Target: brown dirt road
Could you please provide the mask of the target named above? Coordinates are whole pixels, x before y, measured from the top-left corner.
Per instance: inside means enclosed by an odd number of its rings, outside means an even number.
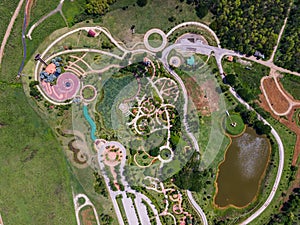
[[[12,17],[8,26],[4,37],[1,44],[0,51],[0,66],[1,64],[4,53],[4,50],[8,39],[10,35],[12,29],[15,21],[17,17],[18,16],[22,6],[24,2],[24,0],[20,0],[20,1]]]

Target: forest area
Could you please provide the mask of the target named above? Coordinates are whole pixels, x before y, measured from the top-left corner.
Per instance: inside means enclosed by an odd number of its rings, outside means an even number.
[[[290,13],[285,29],[284,33],[281,40],[276,54],[276,58],[274,62],[277,65],[285,68],[290,70],[300,72],[300,38],[299,40],[300,34],[300,0],[295,0],[290,12]]]
[[[271,54],[276,43],[277,38],[286,16],[290,1],[288,0],[250,0],[246,1],[234,0],[186,0],[186,4],[194,4],[197,15],[201,20],[209,11],[213,13],[213,22],[209,25],[217,34],[221,41],[222,47],[235,50],[248,55],[253,55],[256,50],[260,51],[267,59]]]

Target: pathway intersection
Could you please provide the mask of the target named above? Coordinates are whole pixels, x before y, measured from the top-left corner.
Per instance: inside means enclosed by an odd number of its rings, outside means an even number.
[[[172,79],[167,79],[163,78],[155,79],[155,67],[153,61],[149,60],[149,68],[152,68],[153,76],[147,80],[149,85],[156,93],[162,102],[171,92],[175,95],[168,100],[176,102],[177,99],[176,94],[181,90],[184,99],[183,108],[183,121],[184,127],[189,137],[193,144],[193,148],[199,152],[199,146],[194,134],[189,131],[190,129],[187,121],[188,107],[188,98],[186,89],[182,80],[176,72],[170,67],[168,57],[170,53],[173,49],[180,49],[184,51],[189,51],[192,49],[194,53],[197,53],[215,57],[222,78],[224,77],[224,73],[222,65],[222,58],[225,56],[235,56],[249,59],[278,70],[285,71],[284,69],[277,67],[272,63],[259,61],[250,57],[242,56],[231,50],[221,48],[220,42],[214,32],[205,25],[194,22],[189,22],[178,25],[165,34],[160,29],[153,29],[148,31],[145,36],[144,43],[144,48],[136,49],[127,49],[111,36],[107,29],[98,26],[94,27],[83,27],[75,29],[64,34],[55,40],[42,52],[41,57],[45,57],[47,62],[58,56],[66,54],[75,54],[72,56],[76,61],[68,65],[66,71],[68,70],[77,76],[81,75],[86,76],[91,73],[98,73],[102,74],[120,65],[109,65],[106,67],[98,70],[91,67],[84,59],[85,55],[81,57],[76,56],[75,53],[96,53],[111,57],[117,60],[123,60],[130,54],[131,56],[143,52],[153,56],[158,52],[162,50],[162,55],[159,60],[164,68],[170,75]],[[147,196],[131,188],[123,174],[126,162],[126,148],[119,142],[100,139],[95,139],[95,149],[97,152],[98,162],[103,175],[120,224],[124,224],[124,216],[121,215],[120,205],[116,200],[121,197],[127,220],[131,224],[138,224],[140,220],[144,224],[150,224],[150,219],[148,213],[147,208],[143,202],[146,202],[154,214],[155,219],[157,224],[161,224],[160,216],[169,215],[175,220],[174,215],[170,213],[167,204],[164,212],[159,214],[158,209]],[[103,33],[114,44],[116,48],[122,52],[122,56],[102,50],[90,48],[71,49],[58,52],[50,56],[51,49],[59,42],[65,39],[70,35],[79,31],[87,32],[91,29]],[[163,113],[167,116],[162,129],[167,129],[167,138],[166,143],[160,150],[166,148],[172,152],[169,145],[170,131],[170,117],[168,108],[173,107],[172,103],[162,104],[159,108],[155,108],[152,102],[144,96],[138,100],[138,94],[136,97],[138,105],[135,109],[135,118],[130,121],[127,125],[131,126],[139,135],[144,135],[146,131],[144,127],[146,123],[150,123],[149,118],[153,117],[152,119],[161,125],[162,121],[158,119],[158,115]],[[185,39],[172,45],[167,46],[167,38],[173,32],[181,27],[188,25],[200,26],[205,29],[215,37],[218,47],[208,45],[198,41],[193,43]],[[269,196],[263,206],[256,211],[240,224],[248,224],[256,218],[265,210],[272,200],[278,187],[283,169],[284,157],[284,151],[282,142],[275,129],[271,126],[273,135],[278,143],[279,149],[279,165],[276,178],[275,183]],[[193,198],[192,194],[188,190],[187,195],[190,202],[198,213],[204,225],[208,224],[205,213]],[[162,36],[162,42],[161,46],[154,48],[148,44],[148,37],[153,33],[157,33]],[[181,207],[180,193],[170,198],[174,201],[176,197],[179,205],[173,206],[173,213],[181,213],[186,216],[190,215],[187,211],[186,215]],[[42,88],[38,86],[38,89],[47,100],[52,103],[58,105],[68,104],[70,102],[57,101],[48,94],[44,92]],[[154,187],[145,187],[162,193],[175,190],[165,190],[163,186],[158,190],[156,186],[163,184],[153,178],[152,183]],[[251,110],[253,110],[246,102],[242,100],[231,87],[230,91],[237,100]],[[133,109],[125,104],[119,107],[129,117],[134,111],[126,112]],[[41,69],[41,63],[37,62],[35,69],[35,80],[39,82],[39,73]],[[150,162],[151,165],[157,159],[162,163],[169,163],[173,158],[171,153],[171,157],[167,160],[163,159],[159,156]],[[90,71],[85,72],[78,66],[79,62],[85,64]],[[134,200],[127,195],[128,192],[135,196]],[[269,123],[259,115],[258,116],[265,124]],[[157,128],[153,127],[147,132],[151,132]],[[89,105],[95,98],[88,102],[84,102]],[[143,117],[149,119],[143,121]],[[162,87],[160,90],[158,86]]]

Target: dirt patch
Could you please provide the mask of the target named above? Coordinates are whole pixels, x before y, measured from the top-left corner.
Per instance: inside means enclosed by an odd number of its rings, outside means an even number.
[[[92,208],[89,208],[82,210],[81,213],[83,225],[97,225],[96,219],[93,211]]]
[[[197,84],[196,80],[192,77],[188,77],[184,79],[184,82],[187,90],[188,96],[191,97],[193,103],[194,103],[195,107],[202,115],[206,116],[210,115],[210,113],[215,111],[218,110],[219,95],[218,94],[215,90],[215,85],[213,81],[208,81],[204,82],[201,86]]]
[[[286,126],[292,131],[296,134],[297,137],[295,145],[293,158],[292,163],[292,165],[296,165],[297,163],[298,158],[300,154],[300,130],[297,124],[296,125],[296,120],[293,120],[293,116],[296,110],[296,109],[300,108],[300,106],[294,106],[286,116],[286,118],[280,117],[274,114],[272,110],[270,108],[268,104],[264,95],[260,95],[260,101],[261,99],[260,105],[263,109],[269,112],[272,116],[274,118]]]
[[[84,164],[87,162],[86,155],[85,157],[82,153],[81,155],[80,149],[74,147],[73,144],[76,140],[77,139],[75,139],[71,140],[68,144],[68,148],[73,152],[73,159],[76,163],[80,164]]]
[[[26,27],[27,27],[30,21],[30,15],[33,4],[35,0],[28,0],[26,6],[25,10],[26,16]]]
[[[282,94],[279,90],[273,78],[268,78],[263,80],[262,84],[270,103],[273,109],[278,113],[285,113],[289,108],[289,103],[287,99]]]

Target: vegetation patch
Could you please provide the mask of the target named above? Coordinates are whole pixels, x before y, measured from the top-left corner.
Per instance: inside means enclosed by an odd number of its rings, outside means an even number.
[[[234,136],[239,135],[243,132],[245,128],[245,124],[244,124],[243,120],[239,114],[233,113],[235,114],[230,114],[230,116],[225,117],[224,120],[223,125],[224,123],[224,127],[227,133]]]
[[[299,68],[300,60],[300,41],[299,37],[300,33],[299,27],[300,21],[300,9],[299,11],[300,4],[300,0],[294,0],[293,3],[283,35],[280,41],[280,42],[275,58],[274,63],[279,66],[286,68],[290,70],[300,72],[300,66]]]
[[[288,93],[292,95],[294,99],[299,100],[300,100],[300,77],[290,74],[284,74],[283,78],[280,79],[280,81],[282,84],[284,88]]]
[[[244,61],[244,63],[236,62],[231,62],[223,61],[223,66],[224,70],[227,75],[226,76],[225,82],[229,84],[235,88],[237,93],[239,94],[241,98],[248,102],[254,100],[258,99],[261,93],[260,88],[260,82],[261,78],[269,74],[270,69],[264,66],[257,63],[252,62],[248,65],[244,65],[249,63],[248,61]]]

